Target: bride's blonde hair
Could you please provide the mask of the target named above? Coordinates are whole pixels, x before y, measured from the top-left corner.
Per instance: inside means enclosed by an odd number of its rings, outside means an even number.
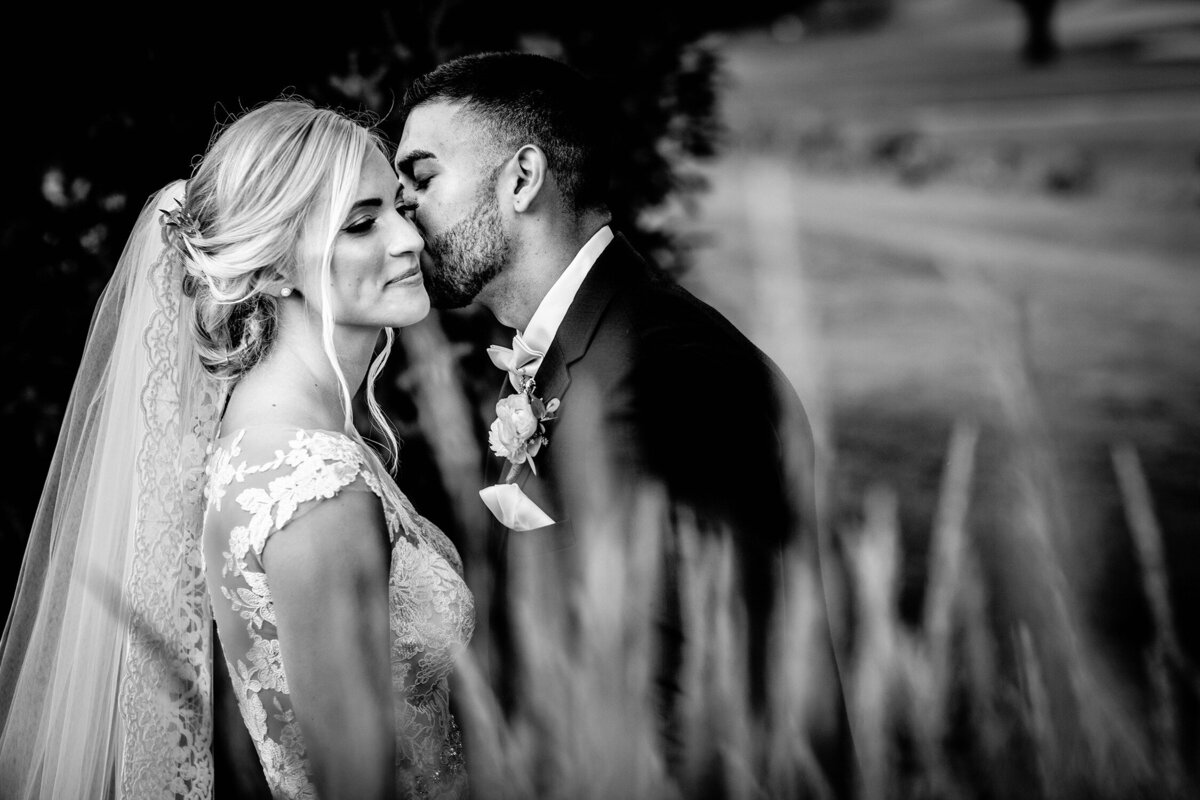
[[[273,291],[299,282],[300,270],[314,266],[302,263],[301,246],[305,241],[318,243],[323,348],[340,383],[345,432],[359,438],[353,426],[352,395],[334,349],[330,270],[335,239],[355,196],[363,162],[372,147],[387,155],[382,139],[372,128],[336,110],[320,108],[301,98],[287,98],[263,104],[216,131],[206,153],[187,182],[184,204],[172,220],[175,240],[185,257],[187,292],[195,298],[195,337],[200,361],[212,375],[233,383],[266,355],[275,339],[279,302]],[[393,430],[374,397],[374,382],[393,345],[394,332],[385,328],[385,343],[367,371],[367,403],[373,423],[383,432],[394,464],[398,448]]]

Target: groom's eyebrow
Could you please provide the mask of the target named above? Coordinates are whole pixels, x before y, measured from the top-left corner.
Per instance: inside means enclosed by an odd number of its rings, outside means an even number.
[[[396,167],[397,171],[411,177],[414,164],[419,161],[429,159],[436,159],[436,155],[430,151],[424,150],[412,150],[407,153],[396,161]]]

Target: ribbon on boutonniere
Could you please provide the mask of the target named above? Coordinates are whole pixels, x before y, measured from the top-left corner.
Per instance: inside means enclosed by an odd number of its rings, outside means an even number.
[[[516,531],[527,531],[555,524],[554,520],[525,495],[516,483],[501,483],[484,487],[479,493],[481,498],[496,519],[507,528]]]

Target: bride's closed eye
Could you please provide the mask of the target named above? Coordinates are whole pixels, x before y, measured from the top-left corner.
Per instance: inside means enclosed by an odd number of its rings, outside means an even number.
[[[371,216],[367,216],[353,222],[343,228],[345,232],[353,234],[360,234],[368,232],[374,225],[375,221],[375,217]]]

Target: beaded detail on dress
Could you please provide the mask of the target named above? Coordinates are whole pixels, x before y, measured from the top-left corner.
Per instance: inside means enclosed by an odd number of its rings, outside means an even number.
[[[460,734],[449,708],[448,677],[458,654],[466,647],[474,628],[474,601],[463,579],[461,561],[453,545],[437,527],[419,515],[373,456],[346,434],[263,425],[217,440],[208,460],[204,544],[208,585],[235,695],[274,797],[311,798],[315,796],[302,736],[289,697],[286,669],[280,655],[269,582],[260,559],[267,540],[321,501],[344,491],[371,491],[381,500],[392,549],[389,577],[389,610],[396,733],[396,777],[401,796],[462,797],[467,792]]]

